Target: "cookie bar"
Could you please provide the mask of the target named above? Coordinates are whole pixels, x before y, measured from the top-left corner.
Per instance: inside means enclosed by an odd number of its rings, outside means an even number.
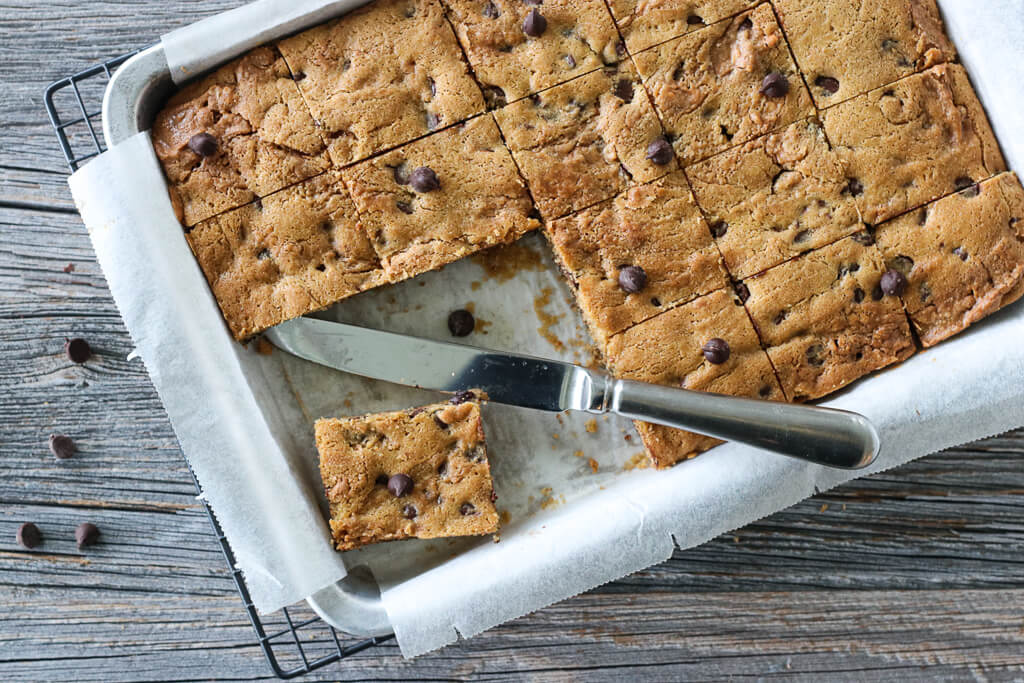
[[[152,130],[153,146],[167,178],[172,202],[179,219],[187,227],[322,172],[330,166],[322,140],[282,58],[273,48],[258,48],[183,89],[171,98],[155,119]]]
[[[375,414],[343,419],[320,419],[315,423],[316,443],[320,458],[320,472],[330,506],[330,525],[337,550],[348,550],[379,542],[411,538],[433,538],[490,534],[498,531],[498,515],[496,511],[479,405],[473,401],[457,404],[435,404],[408,411]]]
[[[343,175],[373,244],[391,281],[396,281],[434,269],[488,247],[511,242],[540,225],[532,216],[532,203],[492,117],[489,113],[345,169]]]
[[[280,48],[327,142],[332,161],[337,165],[347,165],[482,112],[485,106],[478,86],[474,83],[439,0],[378,0],[339,19],[281,41]]]
[[[1005,170],[1005,164],[987,119],[962,67],[958,65],[940,65],[826,110],[822,113],[827,136],[847,165],[850,176],[850,192],[856,196],[864,221],[874,225]]]
[[[849,192],[846,169],[838,155],[831,150],[819,123],[811,118],[717,155],[686,170],[698,202],[705,212],[727,266],[733,277],[740,279],[748,277],[812,249],[818,248],[863,229],[854,197]]]
[[[560,264],[575,291],[579,306],[593,336],[603,348],[609,337],[666,309],[728,285],[728,278],[706,224],[696,205],[682,172],[677,172],[651,183],[633,187],[613,199],[548,224],[545,229]]]
[[[815,399],[835,391],[866,374],[907,358],[914,353],[915,346],[900,299],[889,288],[886,268],[870,234],[866,231],[798,257],[743,282],[749,293],[745,303],[776,370],[787,397],[794,402]]]
[[[380,263],[356,215],[355,208],[337,170],[331,170],[319,176],[198,224],[186,235],[233,335],[241,341],[280,322],[326,307],[343,298],[387,282]]]
[[[878,229],[877,240],[889,268],[901,272],[906,279],[901,298],[923,345],[929,347],[965,329],[975,322],[1020,298],[1024,292],[1024,191],[1016,174],[1006,173],[968,188],[887,223]]]
[[[650,47],[732,16],[756,4],[757,0],[609,0],[609,7],[629,51],[635,53]]]
[[[641,323],[610,339],[606,356],[610,371],[618,377],[715,393],[778,400],[784,398],[775,374],[746,313],[731,290],[717,290]],[[720,442],[714,439],[658,425],[637,422],[636,426],[654,464],[659,468],[667,467],[706,450]]]
[[[602,0],[548,0],[542,4],[539,0],[445,0],[449,16],[476,77],[482,86],[489,105],[495,108],[607,65],[615,64],[626,54],[607,8]]]
[[[753,10],[696,31],[634,55],[636,66],[672,139],[676,152],[684,166],[697,162],[725,149],[787,125],[814,112],[811,99],[793,62],[770,5],[762,4]]]
[[[616,68],[600,70],[537,94],[495,112],[495,116],[510,150],[526,180],[543,218],[553,219],[611,197],[625,188],[634,179],[639,182],[653,180],[674,169],[676,162],[653,108],[632,66],[626,60]]]
[[[941,17],[934,0],[827,0],[776,0],[774,4],[799,67],[802,71],[817,105],[825,108],[935,65],[955,60],[956,53],[944,30]]]

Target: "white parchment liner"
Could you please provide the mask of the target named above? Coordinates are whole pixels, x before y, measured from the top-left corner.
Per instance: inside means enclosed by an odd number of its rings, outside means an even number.
[[[163,181],[145,133],[100,156],[72,177],[71,186],[115,299],[166,408],[182,446],[239,559],[257,607],[266,612],[290,603],[345,575],[317,508],[325,506],[317,475],[311,423],[316,417],[400,408],[438,399],[436,394],[352,377],[275,352],[264,357],[232,343],[168,204]],[[626,420],[601,418],[595,433],[585,429],[586,415],[556,416],[491,404],[485,410],[499,509],[509,512],[498,544],[486,539],[385,544],[344,555],[346,565],[368,564],[382,585],[384,601],[404,654],[417,655],[668,558],[675,542],[689,548],[850,479],[853,474],[829,470],[728,444],[664,473],[627,468],[641,447]],[[1024,425],[1024,306],[1017,305],[930,351],[853,386],[827,404],[863,412],[879,426],[885,445],[872,473],[929,453]],[[451,309],[471,304],[489,327],[469,339],[473,344],[579,361],[587,357],[581,323],[538,235],[521,241],[519,255],[534,253],[539,267],[498,274],[472,260],[343,302],[322,316],[423,336],[446,339],[445,318]],[[1024,58],[1024,1],[940,0],[954,39],[987,108],[1012,168],[1024,169]],[[239,37],[245,46],[296,29],[295,16],[316,16],[326,3],[281,3],[265,0],[244,9],[254,28]],[[178,31],[173,41],[191,58],[171,60],[172,69],[194,72],[240,50],[207,48],[211,29],[222,43],[224,26],[211,20]],[[287,31],[273,32],[275,16],[291,20]],[[566,343],[557,349],[539,327]]]

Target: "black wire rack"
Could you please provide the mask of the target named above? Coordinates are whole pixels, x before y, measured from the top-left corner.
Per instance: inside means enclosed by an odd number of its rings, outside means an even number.
[[[272,615],[261,616],[257,613],[227,540],[211,509],[204,501],[203,505],[254,630],[257,640],[273,672],[281,679],[295,678],[390,640],[393,635],[358,640],[339,633],[305,605],[286,608]],[[65,158],[72,172],[77,171],[81,164],[106,150],[101,131],[97,131],[104,92],[114,70],[138,51],[112,59],[57,81],[47,87],[44,98],[46,110]],[[199,492],[198,483],[193,475],[193,480]]]

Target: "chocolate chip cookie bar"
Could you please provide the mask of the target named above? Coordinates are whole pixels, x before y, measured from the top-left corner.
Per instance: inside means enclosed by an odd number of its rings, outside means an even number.
[[[941,65],[850,100],[822,113],[827,136],[848,167],[850,192],[856,196],[864,221],[875,225],[1005,170],[1005,164],[988,121],[963,68],[958,65]]]
[[[496,108],[607,65],[614,65],[626,54],[607,8],[602,0],[529,0],[444,0],[452,23],[476,77],[490,106]]]
[[[605,348],[608,338],[673,306],[728,286],[728,278],[705,221],[697,207],[682,172],[676,172],[651,183],[634,186],[617,197],[548,224],[544,229],[556,256],[575,293],[581,311],[594,338]]]
[[[529,97],[494,113],[510,150],[526,180],[542,216],[549,220],[614,196],[633,181],[644,182],[658,178],[676,168],[676,161],[656,115],[633,67],[626,60],[616,68],[603,69]]]
[[[825,108],[938,64],[953,61],[957,53],[946,35],[935,0],[826,0],[774,0],[774,4],[799,67],[802,71],[817,105]]]
[[[811,99],[795,66],[770,6],[765,3],[752,10],[685,35],[634,55],[636,66],[670,136],[678,156],[684,165],[695,163],[716,153],[787,125],[813,113]]]
[[[285,320],[324,308],[344,298],[386,282],[387,278],[357,216],[356,211],[338,171],[332,170],[319,176],[198,224],[186,235],[233,335],[240,341]]]
[[[755,5],[758,0],[609,0],[609,7],[629,51],[635,53],[650,47],[732,16]]]
[[[893,276],[887,269],[870,233],[866,231],[798,257],[743,282],[749,294],[745,303],[788,398],[794,402],[815,399],[835,391],[866,374],[905,359],[914,353],[915,346],[900,299],[893,287]]]
[[[739,279],[751,276],[807,251],[824,246],[863,228],[856,202],[849,189],[848,175],[844,163],[830,147],[820,124],[815,119],[806,119],[689,167],[687,172],[699,204],[706,213],[713,234],[732,276]]]
[[[433,538],[490,534],[499,530],[479,405],[473,400],[457,404],[434,404],[409,411],[382,413],[350,418],[318,420],[315,425],[316,443],[320,458],[320,472],[330,506],[330,525],[337,550],[349,550],[374,543],[410,538]]]
[[[179,91],[157,115],[152,128],[153,147],[167,177],[171,200],[180,221],[189,226],[322,172],[330,166],[324,144],[280,54],[272,48],[262,46]]]
[[[488,113],[345,169],[344,177],[374,247],[391,281],[404,279],[442,266],[488,247],[511,242],[540,225],[532,216],[533,206],[509,153],[503,144],[492,115]]]
[[[708,392],[783,401],[783,393],[748,316],[732,291],[723,289],[708,294],[649,319],[610,339],[606,356],[609,369],[618,377]],[[663,469],[706,450],[720,442],[710,438],[657,425],[637,422],[636,426],[655,466]]]
[[[327,142],[333,164],[344,166],[483,112],[484,104],[480,90],[474,81],[438,0],[378,0],[333,22],[313,28],[280,42],[280,49]]]
[[[956,193],[885,224],[878,229],[877,240],[888,268],[904,276],[898,287],[907,311],[923,345],[930,347],[1020,298],[1024,292],[1024,191],[1015,173],[1005,173]]]

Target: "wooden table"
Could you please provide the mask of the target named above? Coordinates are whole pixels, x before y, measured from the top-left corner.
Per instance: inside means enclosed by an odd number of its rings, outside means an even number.
[[[156,40],[160,33],[237,3],[233,0],[198,2],[88,2],[11,0],[0,13],[0,411],[0,680],[246,680],[270,675],[162,410],[141,363],[124,360],[132,349],[65,186],[66,169],[43,111],[42,90],[52,80]],[[932,456],[892,472],[846,485],[654,567],[414,661],[404,661],[393,641],[321,670],[310,679],[448,679],[472,676],[611,680],[629,676],[669,679],[791,675],[811,680],[875,678],[1024,678],[1024,431]],[[68,363],[62,349],[65,336],[84,336],[98,355],[83,367]],[[74,527],[87,519],[103,529],[103,543],[83,555],[73,546]],[[36,521],[47,538],[39,552],[25,552],[13,542],[21,521]],[[50,432],[73,435],[82,450],[72,461],[57,461],[47,450]]]

